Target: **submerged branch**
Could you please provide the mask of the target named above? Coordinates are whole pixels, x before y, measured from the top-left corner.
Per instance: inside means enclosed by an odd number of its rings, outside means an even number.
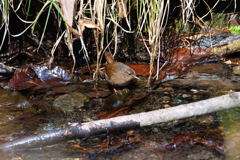
[[[142,113],[123,116],[107,119],[90,122],[79,124],[73,124],[65,128],[60,129],[38,134],[8,142],[0,145],[0,149],[19,148],[25,148],[40,147],[46,145],[53,144],[61,141],[78,138],[83,138],[102,133],[106,133],[118,130],[128,129],[132,129],[135,127],[141,127],[163,122],[168,122],[174,120],[196,116],[214,112],[236,107],[240,107],[240,92],[230,92],[226,95],[222,96],[187,104],[181,105],[174,107],[163,109]]]

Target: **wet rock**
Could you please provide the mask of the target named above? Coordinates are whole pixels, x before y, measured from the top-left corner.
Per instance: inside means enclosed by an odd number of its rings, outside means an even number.
[[[230,78],[231,81],[239,83],[240,79],[240,77],[236,75],[232,75]]]
[[[30,104],[26,99],[20,92],[16,91],[9,91],[1,89],[0,102],[0,106],[2,107],[4,106],[11,107],[11,106],[19,108],[28,108],[32,106]]]
[[[238,74],[239,76],[240,72],[240,66],[234,66],[233,68],[233,72],[234,74]]]
[[[161,86],[156,89],[156,90],[160,92],[166,93],[171,92],[175,91],[174,90],[171,86]],[[164,85],[164,84],[165,83],[161,84]]]
[[[204,63],[206,64],[201,64],[189,66],[190,67],[192,71],[194,71],[198,73],[202,73],[209,74],[216,73],[223,70],[224,68],[225,70],[225,65],[221,63]]]
[[[209,125],[214,123],[214,119],[215,120],[213,116],[211,115],[205,115],[198,117],[196,120],[196,122],[199,122],[199,124],[204,124],[202,125],[206,124],[205,125],[209,124]]]
[[[209,151],[204,150],[200,151],[200,152],[187,155],[187,158],[190,159],[216,159],[223,160],[224,158],[224,156],[217,156],[215,155],[211,152]]]
[[[9,91],[2,89],[0,89],[0,124],[4,124],[5,123],[13,120],[17,117],[25,113],[29,113],[29,112],[33,113],[36,112],[36,111],[27,100],[20,92],[16,91]]]
[[[162,103],[165,104],[169,103],[171,99],[169,96],[163,96],[162,99]]]
[[[166,108],[170,108],[171,106],[167,104],[163,104],[163,107]]]
[[[67,94],[59,96],[58,98],[54,100],[53,105],[54,108],[65,112],[71,112],[79,110],[82,107],[87,105],[90,100],[87,96],[83,94],[78,92],[74,92],[74,93]]]

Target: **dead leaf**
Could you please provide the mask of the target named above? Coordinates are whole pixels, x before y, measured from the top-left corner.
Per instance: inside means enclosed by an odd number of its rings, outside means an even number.
[[[192,47],[186,47],[176,48],[173,52],[174,54],[172,58],[171,56],[172,61],[170,61],[174,64],[178,62],[179,64],[179,62],[183,64],[189,64],[193,63],[200,62],[207,59],[209,57],[210,53],[203,48],[196,46]]]
[[[60,3],[63,15],[66,20],[68,25],[71,26],[72,26],[73,23],[74,11],[75,0],[60,0]]]
[[[56,86],[64,86],[70,83],[71,75],[71,73],[57,66],[52,66],[48,67],[50,66],[46,64],[35,65],[31,64],[28,67],[17,70],[12,77],[9,82],[9,87],[15,90],[22,90],[27,89],[34,86],[37,86],[41,88],[46,88]]]
[[[38,115],[30,113],[25,113],[27,114],[23,114],[15,118],[14,123],[20,124],[18,123],[31,124],[35,125],[39,124],[40,119],[41,120],[45,120],[44,116],[40,115]]]
[[[92,21],[84,18],[85,19],[80,19],[78,23],[79,24],[81,29],[80,34],[82,34],[85,29],[85,27],[90,28],[95,28],[99,30],[101,29]]]
[[[136,75],[147,76],[149,75],[150,65],[146,64],[129,64],[128,66],[132,68],[136,73]],[[157,66],[155,64],[154,66],[153,75],[155,75],[157,70]]]
[[[10,80],[8,86],[9,84],[9,87],[15,90],[21,90],[29,88],[35,86],[37,84],[41,84],[38,86],[42,86],[43,85],[39,78],[38,79],[34,72],[34,71],[28,67],[24,68],[21,68],[15,72],[13,76]]]
[[[119,17],[120,19],[128,17],[127,16],[127,11],[126,0],[120,0],[118,4],[119,10]]]

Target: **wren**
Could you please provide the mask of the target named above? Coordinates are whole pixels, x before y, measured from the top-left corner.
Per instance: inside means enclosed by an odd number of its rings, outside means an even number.
[[[126,65],[120,62],[116,62],[113,58],[111,54],[109,52],[105,52],[105,57],[108,63],[109,64],[105,65],[105,71],[106,71],[105,76],[106,80],[113,86],[116,87],[123,87],[127,85],[134,79],[139,79],[136,75],[135,71],[133,69]]]

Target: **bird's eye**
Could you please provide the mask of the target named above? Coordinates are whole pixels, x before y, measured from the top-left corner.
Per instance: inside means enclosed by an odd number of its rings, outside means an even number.
[[[131,75],[130,71],[128,74]]]

